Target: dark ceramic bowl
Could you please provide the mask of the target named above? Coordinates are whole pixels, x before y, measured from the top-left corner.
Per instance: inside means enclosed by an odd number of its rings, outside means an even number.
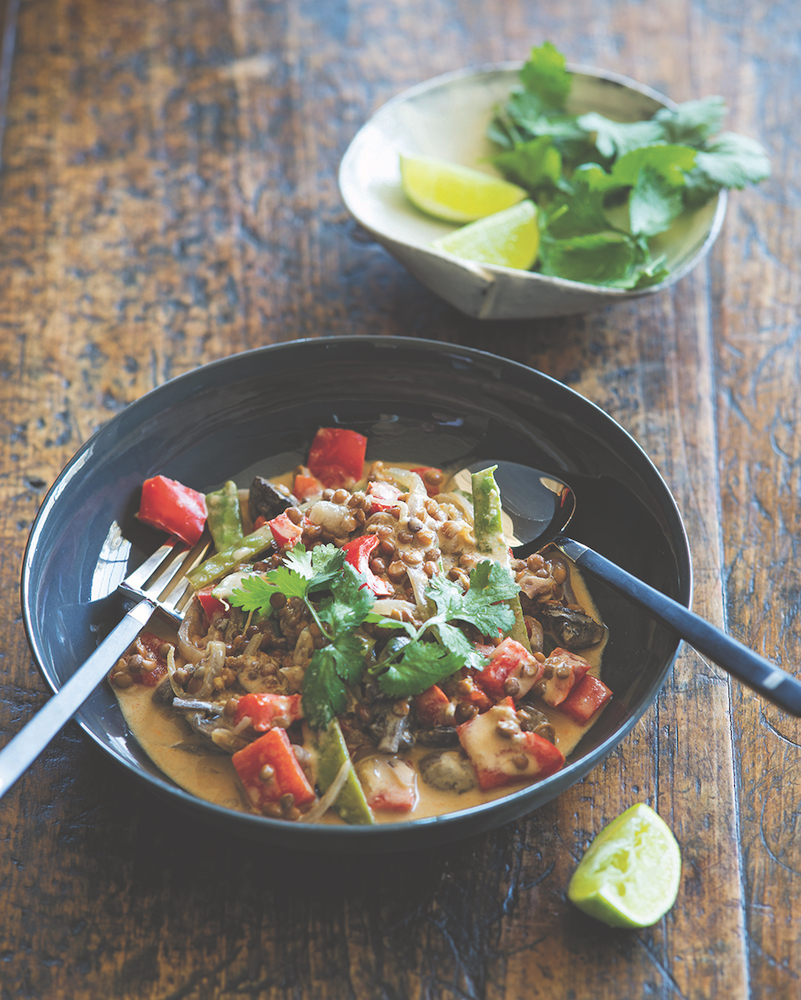
[[[117,415],[80,449],[50,490],[35,521],[24,558],[21,594],[25,625],[38,666],[50,688],[59,689],[123,612],[123,603],[114,591],[121,578],[159,544],[160,536],[134,520],[142,480],[160,472],[205,492],[232,478],[245,487],[255,473],[275,475],[303,461],[318,425],[341,425],[361,430],[369,439],[368,457],[438,466],[460,466],[486,457],[512,460],[552,472],[572,485],[579,502],[570,533],[687,606],[691,596],[691,566],[686,536],[674,499],[652,463],[632,438],[604,412],[562,384],[524,366],[482,352],[421,340],[375,336],[300,341],[247,352],[203,367],[154,390]],[[677,654],[678,638],[599,583],[587,581],[610,631],[603,675],[615,697],[560,772],[499,800],[442,817],[371,827],[296,825],[223,809],[189,795],[166,778],[151,762],[128,731],[110,687],[102,684],[75,717],[85,732],[132,775],[202,819],[274,845],[320,851],[374,852],[431,845],[484,831],[531,812],[580,779],[614,749],[656,697]]]

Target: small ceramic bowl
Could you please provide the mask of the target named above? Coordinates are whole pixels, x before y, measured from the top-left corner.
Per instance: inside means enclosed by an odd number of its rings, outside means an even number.
[[[491,172],[493,168],[480,162],[496,150],[485,134],[497,104],[504,102],[519,83],[519,62],[445,74],[405,91],[380,108],[355,136],[342,161],[338,180],[344,204],[352,216],[428,287],[471,317],[494,319],[544,317],[591,311],[621,300],[653,294],[675,283],[703,258],[720,232],[726,208],[726,192],[696,211],[684,213],[659,240],[659,252],[666,254],[670,275],[665,281],[644,289],[630,290],[596,286],[506,267],[485,265],[461,259],[430,247],[431,241],[455,229],[454,224],[438,221],[415,208],[402,193],[398,154],[431,156]],[[618,74],[571,66],[574,77],[567,110],[575,115],[595,111],[618,121],[635,121],[650,117],[662,107],[676,107],[667,97]]]

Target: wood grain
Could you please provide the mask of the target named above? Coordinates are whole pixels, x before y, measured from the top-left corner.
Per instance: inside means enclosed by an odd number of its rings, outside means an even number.
[[[676,495],[693,545],[696,609],[791,669],[801,655],[799,540],[799,203],[798,108],[801,13],[795,3],[700,0],[525,2],[521,0],[333,0],[172,0],[123,5],[91,0],[24,0],[20,13],[3,154],[0,266],[0,731],[10,736],[47,696],[28,652],[18,608],[19,568],[28,528],[45,491],[79,444],[127,403],[174,375],[239,350],[289,339],[351,333],[421,336],[490,350],[548,372],[605,408],[643,443]],[[55,1000],[257,998],[457,998],[598,1000],[788,998],[799,995],[801,736],[797,725],[687,650],[655,705],[604,765],[558,799],[518,824],[444,848],[385,859],[330,859],[270,852],[197,825],[120,774],[70,726],[0,806],[0,996]],[[773,155],[774,177],[757,190],[734,194],[723,234],[708,261],[668,292],[586,316],[531,322],[481,322],[465,318],[421,286],[347,217],[337,194],[336,167],[351,137],[374,108],[407,85],[459,66],[516,58],[547,37],[577,62],[617,69],[680,100],[721,92],[731,108],[728,126],[760,139]],[[606,930],[570,907],[564,893],[575,862],[603,824],[636,800],[651,802],[675,830],[683,849],[684,871],[678,904],[660,924],[641,933]]]

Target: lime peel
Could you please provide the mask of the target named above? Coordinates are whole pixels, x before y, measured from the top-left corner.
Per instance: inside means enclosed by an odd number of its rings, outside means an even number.
[[[461,165],[425,156],[407,156],[400,154],[400,163],[402,188],[409,200],[424,212],[442,220],[464,223],[475,221],[508,208],[528,197],[528,193],[521,187],[500,177]]]
[[[508,209],[467,225],[432,242],[432,246],[461,258],[487,264],[527,270],[532,267],[537,257],[540,241],[537,209],[532,201],[526,200]]]
[[[674,904],[679,886],[681,870],[680,848],[670,829],[656,812],[644,803],[638,803],[628,809],[605,827],[595,839],[583,857],[572,877],[568,889],[568,898],[578,907],[591,916],[613,927],[643,928],[656,923]]]

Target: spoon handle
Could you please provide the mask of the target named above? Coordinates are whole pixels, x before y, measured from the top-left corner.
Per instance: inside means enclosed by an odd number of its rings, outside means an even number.
[[[671,629],[694,648],[735,677],[781,708],[797,716],[801,716],[801,682],[677,602],[641,581],[591,549],[571,539],[560,537],[555,544],[581,568],[587,570],[645,609],[656,619]]]

